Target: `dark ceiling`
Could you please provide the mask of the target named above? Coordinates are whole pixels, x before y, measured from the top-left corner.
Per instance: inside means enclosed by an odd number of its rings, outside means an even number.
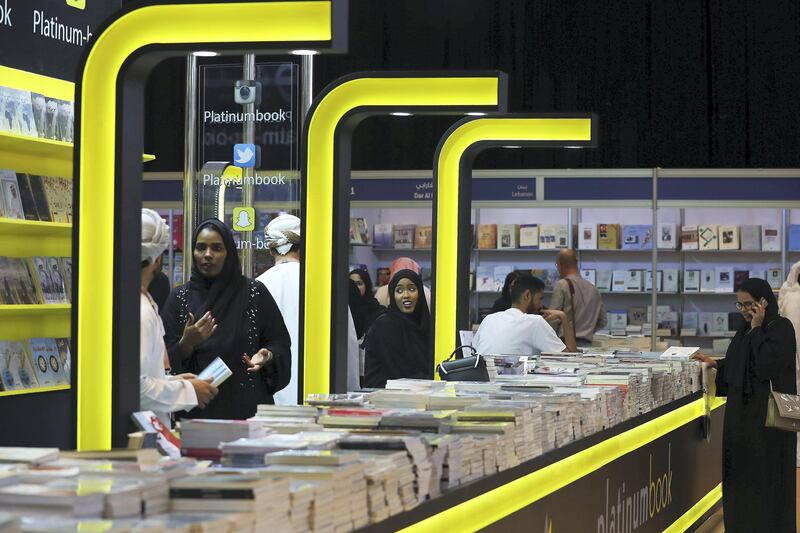
[[[740,167],[800,167],[797,118],[800,114],[800,4],[795,1],[604,1],[376,0],[350,0],[350,53],[342,56],[315,57],[315,93],[341,75],[361,70],[498,69],[509,73],[510,111],[539,112],[596,112],[601,117],[601,148],[589,151],[490,151],[481,156],[477,166],[503,168]],[[435,144],[455,118],[417,118],[373,118],[362,124],[355,135],[353,165],[355,169],[431,169]],[[159,157],[147,170],[181,170],[182,160],[184,61],[166,61],[154,71],[148,88],[146,149]]]

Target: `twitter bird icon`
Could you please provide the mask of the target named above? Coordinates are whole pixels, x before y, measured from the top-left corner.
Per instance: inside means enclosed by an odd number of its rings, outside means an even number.
[[[234,144],[233,160],[235,167],[250,168],[256,166],[256,146],[253,144]]]

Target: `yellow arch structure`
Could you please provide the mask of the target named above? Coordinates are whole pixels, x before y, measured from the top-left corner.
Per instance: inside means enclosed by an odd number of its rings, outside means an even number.
[[[563,147],[567,146],[590,147],[597,141],[596,122],[591,115],[521,115],[510,114],[464,119],[450,129],[441,139],[436,152],[434,168],[435,197],[434,256],[435,315],[434,320],[434,358],[436,366],[456,348],[456,337],[458,322],[459,279],[463,288],[469,266],[459,259],[459,253],[465,258],[472,240],[464,233],[469,224],[458,223],[463,213],[469,210],[470,186],[472,161],[479,152],[487,148],[508,145],[517,145],[525,147]]]
[[[345,231],[336,224],[349,217],[349,206],[335,195],[349,189],[350,132],[359,121],[368,116],[401,112],[428,114],[447,114],[504,110],[506,95],[505,76],[501,73],[452,73],[372,72],[348,76],[333,83],[319,96],[309,113],[304,130],[303,174],[306,180],[303,190],[304,279],[302,361],[305,393],[329,393],[333,382],[331,359],[337,356],[332,324],[336,318],[333,308],[343,301],[342,314],[346,309],[346,298],[337,300],[333,296],[337,288],[333,280],[347,280],[346,272],[337,272],[338,263],[336,252],[347,246],[337,241]],[[341,383],[341,368],[336,372]]]
[[[176,55],[207,45],[226,50],[253,48],[263,49],[330,48],[334,40],[334,14],[339,13],[330,0],[308,1],[289,1],[192,3],[178,2],[138,7],[122,13],[102,30],[85,56],[77,93],[79,105],[76,150],[76,176],[79,188],[77,256],[79,260],[77,294],[77,318],[73,330],[77,335],[78,366],[77,399],[77,449],[108,449],[112,443],[112,350],[115,327],[124,326],[114,324],[114,288],[115,198],[119,175],[119,118],[122,113],[142,113],[141,109],[128,109],[117,107],[126,64],[150,49],[166,50]],[[346,9],[346,1],[336,4]]]

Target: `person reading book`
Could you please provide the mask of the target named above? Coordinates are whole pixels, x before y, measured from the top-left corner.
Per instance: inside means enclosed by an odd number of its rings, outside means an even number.
[[[164,338],[164,328],[158,312],[158,306],[147,291],[155,272],[161,269],[162,255],[167,246],[170,235],[169,229],[158,213],[148,209],[142,209],[141,251],[142,265],[141,274],[140,319],[140,409],[154,411],[164,424],[169,426],[169,413],[182,410],[190,410],[196,407],[205,407],[217,394],[217,388],[208,380],[198,379],[195,374],[189,373],[172,376],[166,374],[169,364]]]
[[[522,273],[516,280],[511,290],[512,305],[508,310],[491,314],[484,318],[473,340],[473,346],[481,355],[534,355],[544,352],[573,352],[577,350],[574,332],[571,322],[563,311],[543,309],[542,304],[545,285],[541,280],[529,274]],[[558,336],[547,320],[559,319],[564,327],[566,345]]]
[[[607,316],[600,293],[594,285],[580,276],[576,251],[570,249],[564,249],[557,254],[556,261],[557,270],[561,279],[555,284],[549,307],[550,309],[561,310],[571,319],[578,345],[585,346],[590,346],[595,332],[608,324]],[[563,325],[559,325],[559,333],[564,336]]]
[[[379,316],[366,334],[365,343],[365,367],[364,386],[370,388],[385,388],[387,380],[400,378],[433,379],[433,360],[430,343],[430,315],[426,299],[422,297],[423,287],[421,277],[413,270],[403,269],[396,272],[388,286],[391,297],[387,312]]]
[[[287,386],[291,375],[291,341],[282,316],[270,292],[263,284],[242,275],[240,262],[231,230],[217,218],[202,221],[195,231],[192,240],[193,264],[190,282],[170,293],[162,313],[166,332],[165,339],[173,369],[183,372],[199,373],[219,356],[234,373],[219,390],[219,394],[202,413],[193,411],[181,416],[188,418],[200,417],[205,418],[244,419],[254,416],[258,404],[272,404],[274,394]]]

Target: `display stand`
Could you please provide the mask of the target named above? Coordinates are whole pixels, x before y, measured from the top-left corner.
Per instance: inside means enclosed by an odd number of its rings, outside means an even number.
[[[574,442],[512,468],[454,489],[413,509],[370,527],[367,531],[446,531],[469,530],[508,531],[685,531],[701,521],[718,506],[721,495],[721,448],[724,402],[714,400],[710,415],[710,430],[704,434],[705,400],[700,391],[627,421],[617,426]],[[576,512],[576,502],[580,502],[580,512]]]
[[[63,448],[74,447],[74,417],[72,388],[69,384],[18,390],[0,391],[0,427],[6,428],[25,427],[24,434],[12,430],[0,432],[0,445],[57,446]],[[73,143],[4,132],[0,132],[0,169],[32,174],[72,179],[73,165]],[[38,256],[53,257],[71,257],[73,224],[0,218],[0,246],[4,257],[25,258]],[[19,341],[31,338],[69,338],[71,334],[71,304],[0,305],[0,340]],[[74,83],[0,66],[0,78],[4,87],[39,93],[49,97],[72,101],[74,97]],[[76,379],[76,350],[72,345],[72,384]],[[31,419],[41,416],[41,424],[30,424]],[[142,160],[149,161],[156,158],[146,154]],[[71,284],[75,288],[75,276]]]

